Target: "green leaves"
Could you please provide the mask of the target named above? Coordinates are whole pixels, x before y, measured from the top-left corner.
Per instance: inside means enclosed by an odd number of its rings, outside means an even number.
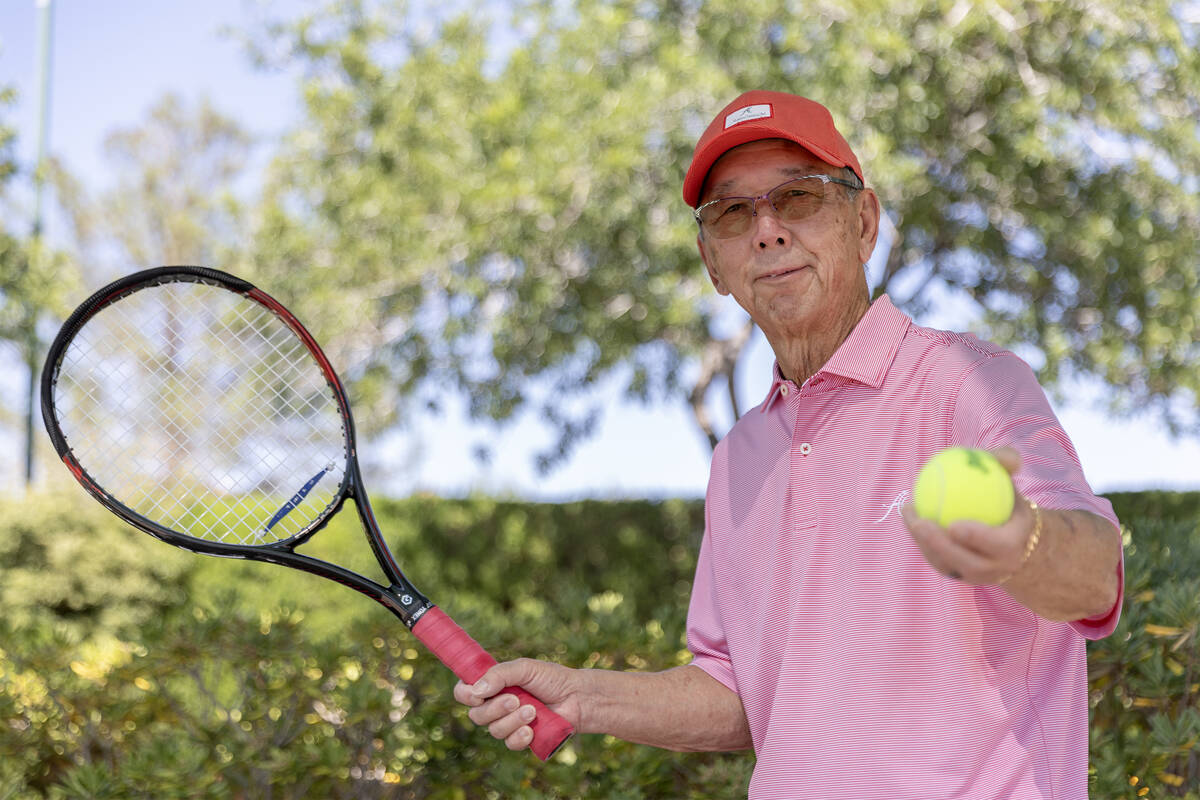
[[[565,441],[586,427],[586,418],[568,410],[571,396],[583,395],[623,364],[636,363],[641,395],[662,395],[678,385],[677,367],[704,336],[703,273],[696,270],[690,221],[677,211],[678,162],[687,145],[675,122],[681,106],[676,76],[663,75],[661,65],[680,61],[677,50],[629,8],[604,6],[576,21],[533,9],[536,30],[512,48],[498,67],[487,47],[487,30],[463,19],[447,22],[430,43],[413,47],[410,58],[373,81],[361,80],[321,53],[308,53],[321,69],[334,69],[308,94],[310,116],[319,136],[295,140],[316,147],[306,158],[279,162],[290,177],[278,186],[321,186],[312,203],[280,218],[277,242],[319,231],[318,251],[335,252],[352,277],[337,273],[338,288],[363,286],[344,296],[318,294],[313,306],[335,305],[327,318],[330,331],[345,325],[357,308],[356,340],[374,345],[348,354],[352,373],[389,374],[402,397],[427,392],[435,382],[455,387],[472,399],[472,414],[507,420],[531,403],[530,379],[553,375],[552,398],[542,412],[555,419]],[[382,393],[364,416],[369,424],[394,420],[394,398]],[[319,269],[304,274],[305,295],[324,284]],[[360,150],[324,156],[346,140],[360,143]],[[317,165],[319,173],[293,173],[292,163]],[[269,240],[259,263],[279,261]],[[665,325],[682,334],[665,341]]]
[[[743,795],[754,763],[751,754],[676,754],[596,736],[580,736],[546,765],[509,752],[471,724],[451,696],[454,679],[386,611],[332,582],[278,567],[179,554],[193,568],[159,579],[179,588],[134,625],[131,595],[146,590],[139,575],[176,555],[172,548],[134,531],[119,531],[146,552],[124,552],[106,537],[102,562],[109,584],[86,629],[63,624],[52,607],[30,612],[5,595],[0,630],[0,797],[177,797],[582,798],[705,798]],[[684,634],[686,604],[704,515],[696,502],[529,504],[480,498],[459,501],[413,498],[377,504],[378,517],[407,573],[500,659],[529,655],[583,668],[661,670],[688,662]],[[1127,529],[1125,609],[1114,635],[1088,644],[1093,797],[1196,797],[1196,754],[1200,745],[1200,538],[1196,534],[1198,493],[1137,493],[1111,497]],[[5,512],[11,530],[46,529],[46,541],[95,540],[97,534],[79,508],[59,512],[83,520],[77,532],[45,524],[48,512],[29,504]],[[304,549],[312,555],[370,565],[355,522],[323,530]],[[0,588],[31,561],[27,536],[25,546],[0,557]],[[75,558],[54,568],[78,585],[99,565]]]
[[[16,172],[16,165],[12,153],[12,149],[16,136],[15,131],[9,126],[0,122],[0,187]],[[4,109],[15,101],[16,91],[10,86],[0,85],[0,109]]]
[[[708,797],[713,786],[746,786],[746,755],[681,755],[593,737],[579,738],[547,765],[509,752],[471,725],[451,695],[454,678],[383,610],[342,587],[292,570],[180,554],[194,565],[176,605],[118,636],[98,625],[84,642],[57,635],[48,611],[39,625],[15,629],[0,619],[0,795],[44,797],[480,797],[513,798]],[[439,602],[500,658],[528,655],[605,668],[660,669],[681,664],[683,618],[702,512],[695,502],[535,505],[481,499],[453,502],[417,498],[378,506],[379,517],[409,575],[435,589]],[[365,550],[356,524],[323,530],[311,543],[313,555],[339,558]],[[124,557],[140,563],[175,551],[129,530],[148,552]],[[90,566],[76,560],[62,569],[85,574]]]
[[[917,315],[928,312],[938,284],[979,306],[982,332],[1010,345],[1032,344],[1039,375],[1049,383],[1089,374],[1110,383],[1115,412],[1153,409],[1179,432],[1197,426],[1196,342],[1200,156],[1195,120],[1200,117],[1200,34],[1186,10],[1158,0],[1131,9],[1118,3],[824,3],[800,5],[784,2],[635,3],[611,0],[565,6],[530,1],[513,5],[511,21],[441,15],[418,36],[410,24],[415,9],[333,8],[272,32],[308,69],[306,118],[275,162],[253,261],[272,284],[296,287],[294,300],[351,375],[365,426],[378,428],[404,418],[405,403],[430,401],[449,388],[471,398],[471,414],[505,422],[535,403],[561,440],[538,458],[549,467],[586,433],[598,412],[572,399],[611,379],[640,401],[704,396],[709,381],[731,372],[742,348],[712,325],[715,312],[678,187],[696,138],[716,109],[742,89],[765,87],[799,92],[829,103],[899,232],[877,288]],[[721,368],[693,371],[702,353]]]
[[[234,120],[223,115],[205,100],[192,106],[173,94],[166,94],[151,108],[147,120],[141,126],[110,132],[105,141],[106,154],[116,173],[116,184],[106,188],[95,200],[80,194],[74,196],[68,209],[77,231],[93,234],[79,243],[85,252],[97,246],[114,246],[125,264],[141,268],[166,264],[228,265],[232,251],[242,245],[245,227],[234,184],[242,176],[251,152],[251,139]]]
[[[0,600],[8,624],[17,629],[47,625],[69,639],[83,640],[98,630],[128,634],[183,598],[178,584],[193,561],[181,552],[155,546],[149,538],[133,531],[78,490],[20,500],[0,498]]]
[[[1127,527],[1125,604],[1121,624],[1110,638],[1088,644],[1091,703],[1091,750],[1094,769],[1092,791],[1097,797],[1138,797],[1146,787],[1165,796],[1195,797],[1194,788],[1200,781],[1195,755],[1200,751],[1200,575],[1200,549],[1195,494],[1152,492],[1113,495],[1114,508]]]

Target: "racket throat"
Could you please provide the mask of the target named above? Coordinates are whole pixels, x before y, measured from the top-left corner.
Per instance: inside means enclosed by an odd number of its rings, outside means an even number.
[[[370,503],[363,488],[361,474],[356,460],[352,459],[349,465],[352,497],[368,543],[389,584],[385,596],[378,599],[385,605],[410,629],[434,606],[431,601],[415,589],[403,573],[386,544]]]
[[[399,584],[392,584],[388,589],[388,597],[382,601],[410,630],[434,605],[430,600],[415,590],[411,585]]]

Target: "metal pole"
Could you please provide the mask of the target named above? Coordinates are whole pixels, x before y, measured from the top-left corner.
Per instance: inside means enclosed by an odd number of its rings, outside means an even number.
[[[39,58],[38,81],[39,104],[38,125],[36,138],[37,144],[33,233],[35,240],[40,238],[42,230],[42,200],[46,151],[49,128],[49,100],[52,32],[52,0],[35,0],[39,11]]]
[[[42,203],[45,169],[46,150],[49,130],[49,99],[53,9],[51,0],[35,0],[39,13],[39,76],[38,81],[39,103],[38,126],[36,138],[37,152],[34,179],[35,194],[34,213],[30,258],[40,260],[42,252]],[[26,416],[25,479],[26,487],[32,485],[34,457],[34,417],[37,404],[38,365],[40,352],[40,343],[37,331],[38,312],[32,303],[26,306],[26,359],[29,375]]]

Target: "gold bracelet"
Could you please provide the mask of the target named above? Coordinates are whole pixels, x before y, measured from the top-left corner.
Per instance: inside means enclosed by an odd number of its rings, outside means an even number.
[[[1042,524],[1042,519],[1039,507],[1034,501],[1029,501],[1028,503],[1034,518],[1034,524],[1033,529],[1030,533],[1025,546],[1021,562],[1016,571],[997,582],[996,585],[1000,585],[1006,582],[1018,573],[1025,565],[1037,547],[1040,541]]]
[[[1034,517],[1034,526],[1027,541],[1025,549],[1023,554],[1021,566],[1023,567],[1039,544],[1041,535],[1042,521],[1040,510],[1036,502],[1029,501],[1029,505]]]

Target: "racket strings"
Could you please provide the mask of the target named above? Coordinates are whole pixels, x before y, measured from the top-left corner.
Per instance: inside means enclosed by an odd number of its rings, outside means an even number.
[[[339,494],[347,456],[347,437],[337,399],[308,348],[279,317],[255,301],[219,287],[187,282],[143,288],[100,311],[79,331],[64,355],[56,383],[55,406],[63,433],[80,464],[103,489],[135,512],[178,533],[211,541],[256,545],[293,538],[327,513]],[[311,478],[328,469],[311,490],[267,532],[265,525]]]

